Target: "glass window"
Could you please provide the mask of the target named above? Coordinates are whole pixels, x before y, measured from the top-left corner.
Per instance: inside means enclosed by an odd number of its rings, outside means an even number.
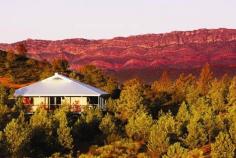
[[[57,105],[61,105],[61,97],[56,97],[56,103]]]
[[[50,105],[61,105],[61,103],[62,97],[50,97]]]
[[[55,105],[55,101],[54,97],[50,97],[50,105]]]
[[[95,97],[89,97],[89,103],[92,104],[98,104],[98,97],[97,96]]]

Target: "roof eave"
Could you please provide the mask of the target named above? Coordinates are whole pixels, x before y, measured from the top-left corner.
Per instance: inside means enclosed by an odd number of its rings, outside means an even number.
[[[23,96],[32,97],[48,97],[52,96],[52,97],[56,96],[71,97],[80,97],[84,96],[84,97],[88,96],[87,97],[91,96],[95,96],[110,95],[108,94],[14,94],[15,97]]]

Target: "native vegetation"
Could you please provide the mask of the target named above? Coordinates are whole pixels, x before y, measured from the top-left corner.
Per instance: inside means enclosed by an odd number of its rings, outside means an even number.
[[[91,65],[82,67],[78,72],[74,71],[68,70],[69,67],[65,60],[54,61],[52,65],[48,63],[46,64],[21,56],[1,52],[0,63],[0,68],[5,74],[0,75],[13,75],[12,70],[21,72],[27,67],[30,68],[20,77],[16,76],[17,82],[19,79],[32,82],[45,77],[56,70],[67,74],[71,77],[103,89],[113,94],[107,103],[107,111],[102,111],[97,108],[87,108],[81,115],[76,115],[70,112],[68,105],[64,105],[53,112],[50,112],[40,109],[31,116],[27,115],[22,112],[24,110],[20,101],[12,102],[12,90],[2,85],[0,87],[0,157],[80,157],[84,158],[97,157],[102,157],[106,158],[115,157],[138,157],[142,158],[146,157],[183,158],[187,157],[191,158],[209,155],[213,157],[231,158],[235,157],[236,147],[236,77],[230,77],[226,75],[221,78],[214,78],[209,65],[204,66],[199,77],[188,74],[181,74],[176,80],[172,80],[168,77],[168,73],[164,72],[161,78],[151,84],[146,84],[136,78],[125,82],[118,88],[118,84],[116,80],[108,76],[101,70]],[[27,73],[33,73],[37,71],[35,78],[27,79]],[[18,65],[17,71],[14,66],[6,67],[13,59],[13,65]]]

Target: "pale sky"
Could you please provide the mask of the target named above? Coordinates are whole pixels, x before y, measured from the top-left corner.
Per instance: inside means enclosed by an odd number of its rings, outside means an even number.
[[[48,39],[52,40],[70,38],[78,38],[99,39],[110,38],[118,36],[125,36],[152,33],[161,33],[179,30],[190,30],[202,28],[232,28],[236,29],[236,0],[0,0],[0,43],[7,42],[9,43],[27,39],[27,38],[38,39]]]

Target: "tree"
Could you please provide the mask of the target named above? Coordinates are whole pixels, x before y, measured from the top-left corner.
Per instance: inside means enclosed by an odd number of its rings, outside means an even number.
[[[224,82],[222,81],[213,80],[212,83],[212,85],[209,91],[208,95],[211,100],[211,103],[213,108],[215,112],[220,112],[225,110],[226,98],[226,93],[225,93],[227,88]]]
[[[212,158],[233,158],[235,155],[235,147],[230,138],[229,134],[224,132],[220,132],[218,136],[216,137],[216,141],[211,146],[211,154]]]
[[[149,115],[145,112],[141,110],[140,110],[129,118],[128,121],[127,125],[125,127],[127,135],[134,140],[147,142],[149,135],[149,131],[153,123],[153,121],[150,115]]]
[[[236,148],[236,122],[232,122],[230,126],[229,133],[234,145],[235,145]]]
[[[112,134],[114,131],[115,133],[116,126],[114,122],[114,119],[111,115],[107,114],[102,118],[100,125],[99,126],[99,127],[102,132],[107,135]]]
[[[66,72],[68,70],[69,66],[69,64],[67,60],[65,59],[54,59],[52,62],[53,71],[56,72]]]
[[[45,65],[43,70],[41,74],[40,75],[40,79],[44,79],[49,77],[53,75],[53,71],[51,67],[46,65]]]
[[[211,100],[209,98],[205,97],[201,97],[197,99],[197,101],[193,104],[191,105],[190,109],[191,113],[191,117],[189,126],[189,130],[193,130],[193,131],[190,132],[189,135],[191,138],[191,134],[196,140],[197,138],[196,142],[192,141],[192,143],[190,140],[190,143],[197,145],[197,143],[204,145],[207,142],[211,142],[218,130],[222,127],[220,122],[221,121],[216,118],[216,114],[211,104]],[[195,137],[197,136],[197,134],[202,135],[201,139],[197,139],[199,137]],[[208,139],[204,140],[205,136]],[[194,127],[195,125],[193,124],[196,124],[196,127]],[[196,130],[196,135],[194,130]]]
[[[197,85],[193,84],[194,85],[189,85],[191,86],[187,87],[186,102],[190,105],[192,105],[196,103],[200,96],[200,92],[198,88],[197,89]]]
[[[114,158],[118,157],[127,158],[139,157],[140,154],[145,158],[146,157],[148,157],[147,154],[144,153],[139,153],[141,148],[141,146],[138,142],[134,142],[127,140],[121,140],[123,141],[118,141],[111,143],[111,144],[100,147],[95,148],[94,151],[87,154],[84,154],[80,155],[80,158],[92,158],[96,157],[107,158]],[[140,157],[141,158],[141,155]]]
[[[198,88],[199,89],[201,94],[204,95],[206,95],[208,92],[209,86],[210,88],[210,83],[213,78],[213,74],[210,68],[210,66],[211,65],[207,64],[202,68],[200,75],[200,76],[197,82]]]
[[[196,116],[192,118],[187,126],[188,134],[186,139],[185,142],[189,147],[190,149],[194,149],[194,148],[203,146],[204,145],[208,142],[208,139],[207,130],[206,130],[204,125],[203,122],[200,121],[198,117],[196,117]]]
[[[84,65],[86,66],[82,66],[79,70],[79,71],[83,76],[81,80],[86,83],[93,85],[97,87],[104,87],[106,83],[105,84],[106,80],[105,77],[101,69],[100,69],[93,65]]]
[[[170,146],[169,147],[166,155],[163,156],[163,158],[186,158],[188,154],[188,150],[182,147],[179,142],[176,143]]]
[[[162,114],[157,121],[157,123],[154,123],[152,127],[150,129],[150,133],[147,145],[148,149],[154,158],[155,157],[159,157],[165,153],[166,153],[171,142],[171,138],[170,135],[174,134],[176,131],[176,125],[175,121],[173,117],[170,113],[166,113],[168,114]]]
[[[138,110],[143,108],[144,97],[143,96],[143,85],[139,80],[135,79],[133,79],[125,82],[121,92],[120,97],[117,101],[117,103],[115,111],[115,116],[124,121],[127,121],[130,116],[131,116],[138,111]]]
[[[25,150],[26,146],[29,142],[30,138],[30,129],[24,119],[24,115],[22,112],[19,117],[16,119],[12,119],[12,121],[11,122],[7,124],[6,128],[4,130],[4,135],[6,139],[6,144],[7,142],[8,149],[11,154],[16,157],[23,157]]]
[[[230,109],[229,107],[229,111],[227,116],[228,116],[229,123],[230,127],[229,128],[229,132],[234,144],[236,145],[236,106],[232,106]]]
[[[185,123],[183,122],[189,121],[191,116],[190,115],[190,111],[189,106],[185,103],[187,102],[183,102],[180,107],[176,116],[176,119],[180,122]]]
[[[112,95],[111,96],[111,97],[116,98],[117,98],[118,94],[117,93],[118,88],[118,84],[117,80],[112,77],[108,76],[110,77],[107,77],[105,86],[100,88],[102,88],[102,89]]]
[[[4,141],[4,135],[2,131],[0,131],[0,149],[1,153],[0,151],[0,157],[7,157],[7,150],[6,145]]]
[[[11,50],[7,52],[6,61],[7,59],[6,66],[7,68],[11,68],[12,64],[14,63],[17,58],[17,57],[13,51]]]
[[[102,120],[103,115],[102,114],[101,108],[100,110],[98,107],[89,108],[85,107],[83,112],[81,116],[81,118],[84,122],[89,123],[93,123],[91,122],[98,123]]]
[[[100,123],[99,128],[103,133],[106,137],[107,144],[108,143],[109,143],[119,140],[118,130],[119,130],[116,125],[114,116],[111,115],[107,113],[102,119]]]
[[[58,148],[58,145],[55,140],[54,131],[54,123],[52,117],[46,110],[40,108],[39,107],[35,113],[34,113],[30,119],[30,125],[32,130],[31,134],[30,145],[30,149],[31,149],[27,156],[32,157],[33,157],[36,155],[43,157],[46,157],[52,154],[53,151]]]
[[[7,101],[8,97],[7,91],[5,87],[4,86],[0,84],[0,105],[5,105]]]
[[[174,86],[174,94],[173,99],[177,101],[174,102],[182,102],[186,97],[188,90],[189,87],[195,84],[196,80],[195,82],[195,78],[192,74],[185,76],[184,74],[180,74],[179,78],[175,81]]]
[[[88,144],[84,147],[88,147],[88,145],[93,145],[90,143],[93,143],[94,145],[95,142],[99,144],[105,142],[100,138],[104,138],[104,136],[102,132],[99,128],[100,123],[103,117],[103,114],[100,108],[94,107],[86,107],[82,110],[84,110],[81,114],[81,115],[73,126],[72,133],[74,140],[74,145],[78,147],[78,145],[83,144],[83,143]]]
[[[188,127],[186,127],[189,122],[191,116],[190,112],[189,105],[188,105],[184,102],[183,102],[180,107],[176,116],[176,120],[178,121],[177,125],[178,131],[180,135],[184,135],[186,132],[186,128]]]
[[[48,130],[51,130],[53,122],[52,121],[52,117],[51,119],[47,111],[41,108],[40,108],[38,109],[37,110],[31,118],[30,120],[30,124],[32,128],[44,128]]]
[[[9,120],[13,118],[9,118],[10,108],[7,107],[7,105],[1,105],[0,103],[0,131],[4,129]]]
[[[59,123],[59,126],[57,130],[58,140],[62,147],[66,149],[67,150],[72,150],[73,148],[73,139],[71,133],[71,129],[68,125],[68,122],[65,115],[63,115]]]
[[[230,105],[235,105],[236,101],[236,90],[235,92],[236,86],[236,75],[232,80],[229,88],[229,92],[227,98],[229,106]]]
[[[159,125],[158,124],[154,124],[150,130],[150,134],[147,146],[150,153],[151,153],[152,157],[159,157],[166,152],[170,144],[170,138],[168,136],[168,132],[160,129]]]
[[[172,82],[167,72],[168,71],[164,71],[161,76],[159,80],[154,82],[152,86],[152,89],[157,92],[169,92],[171,91],[173,87],[172,86]]]
[[[100,69],[93,65],[85,65],[80,68],[79,71],[82,76],[80,76],[80,79],[81,81],[94,86],[102,89],[106,91],[111,94],[113,94],[114,90],[116,90],[118,88],[118,84],[116,80],[113,78],[109,76],[105,75],[105,73]]]
[[[54,117],[57,122],[59,125],[57,129],[58,141],[62,147],[63,147],[65,151],[74,149],[73,148],[73,139],[71,133],[71,129],[68,125],[67,114],[69,111],[69,106],[66,104],[64,105],[56,111],[55,112]]]

